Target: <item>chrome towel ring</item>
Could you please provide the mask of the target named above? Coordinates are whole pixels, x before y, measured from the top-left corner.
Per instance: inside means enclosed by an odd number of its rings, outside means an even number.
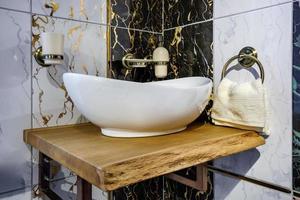
[[[225,78],[225,74],[229,66],[234,60],[238,59],[239,64],[245,68],[249,68],[253,66],[255,63],[257,64],[259,68],[262,81],[263,84],[264,80],[264,76],[265,78],[264,69],[262,64],[257,58],[257,54],[256,50],[252,47],[244,47],[239,53],[238,55],[234,56],[227,61],[224,66],[222,71],[222,75],[221,79]]]

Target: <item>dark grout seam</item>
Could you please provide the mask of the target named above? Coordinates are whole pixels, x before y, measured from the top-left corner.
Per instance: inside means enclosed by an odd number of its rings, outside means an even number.
[[[140,29],[124,27],[110,25],[108,24],[96,22],[90,21],[86,21],[82,20],[74,19],[63,17],[55,16],[51,16],[44,14],[35,13],[27,11],[25,11],[14,9],[2,7],[0,7],[0,10],[4,10],[16,12],[29,14],[32,15],[37,15],[46,17],[50,17],[56,19],[66,20],[71,21],[82,23],[97,25],[105,27],[107,27],[121,29],[136,31],[148,33],[157,34],[162,34],[162,32],[151,31],[149,30]]]
[[[176,27],[166,28],[165,27],[164,31],[168,31],[173,30],[179,27],[184,28],[190,26],[191,26],[208,22],[215,20],[226,18],[248,13],[261,10],[278,6],[284,5],[290,3],[296,2],[299,0],[291,0],[284,2],[276,4],[275,4],[268,6],[257,8],[245,11],[231,14],[218,17],[212,17],[212,18],[200,21],[186,24],[177,26]]]
[[[281,186],[277,185],[264,181],[251,178],[246,177],[233,172],[229,172],[225,170],[209,165],[207,165],[208,171],[212,171],[210,172],[221,174],[225,176],[241,180],[245,181],[258,185],[271,189],[285,193],[290,194],[292,193],[292,190],[289,189]]]

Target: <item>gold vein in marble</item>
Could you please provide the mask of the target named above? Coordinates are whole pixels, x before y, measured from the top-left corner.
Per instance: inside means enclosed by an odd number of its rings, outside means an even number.
[[[177,55],[179,54],[179,44],[181,43],[182,37],[181,30],[182,32],[182,27],[176,27],[173,39],[171,43],[171,46],[175,47]]]
[[[85,0],[80,0],[80,16],[84,16],[87,21],[88,19],[88,17],[86,13],[85,4]]]
[[[73,116],[74,105],[71,99],[68,95],[67,91],[63,83],[58,82],[56,79],[53,75],[57,74],[57,73],[55,65],[47,70],[47,74],[57,87],[63,91],[65,99],[63,103],[63,109],[58,115],[56,119],[56,124],[58,124],[58,120],[64,117],[67,113],[71,113],[71,118],[72,120]],[[32,45],[35,50],[39,45],[40,47],[40,33],[46,31],[46,25],[50,25],[55,27],[55,20],[52,18],[50,18],[42,16],[33,16],[32,19],[32,29],[33,27],[32,36]],[[45,69],[38,65],[36,65],[35,73],[32,75],[36,83],[38,90],[39,114],[41,117],[41,126],[48,126],[49,122],[54,118],[53,114],[46,114],[43,110],[42,106],[45,93],[43,89],[41,88],[39,78],[39,73],[41,69]],[[74,68],[74,56],[72,56],[71,59],[69,67],[71,67],[70,66]],[[54,74],[50,73],[50,70],[56,70],[52,73]],[[68,34],[72,35],[74,31],[72,33],[72,31]]]
[[[81,42],[83,37],[83,33],[81,30],[77,39],[71,47],[72,52],[78,52],[80,47]]]
[[[88,66],[87,68],[86,64],[82,64],[82,68],[85,74],[88,74]]]
[[[81,25],[77,25],[72,27],[67,31],[67,37],[70,39],[76,31],[78,31],[81,27]]]
[[[71,4],[69,12],[69,18],[73,19],[74,17],[74,8]]]
[[[51,0],[48,4],[47,1],[45,2],[44,7],[46,8],[50,8],[51,9],[50,16],[54,16],[53,15],[59,8],[59,3],[58,3],[53,0]]]

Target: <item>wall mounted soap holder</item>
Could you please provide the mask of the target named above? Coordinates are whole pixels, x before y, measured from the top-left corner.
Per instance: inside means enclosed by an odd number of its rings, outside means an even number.
[[[63,57],[64,51],[64,35],[60,33],[48,32],[44,32],[42,33],[41,34],[41,39],[42,39],[41,43],[42,45],[35,50],[33,55],[36,61],[40,66],[44,67],[48,67],[52,65],[62,64],[63,63],[64,55]]]

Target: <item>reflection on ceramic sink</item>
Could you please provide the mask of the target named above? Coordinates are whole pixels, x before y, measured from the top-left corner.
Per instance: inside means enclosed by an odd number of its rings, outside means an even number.
[[[187,125],[196,119],[204,109],[208,102],[212,87],[212,83],[210,79],[202,77],[192,77],[170,80],[146,83],[141,83],[117,80],[94,76],[71,73],[65,73],[63,77],[66,88],[75,105],[84,116],[93,123],[101,128],[103,134],[108,136],[119,137],[142,137],[162,135],[177,132],[185,129]]]

